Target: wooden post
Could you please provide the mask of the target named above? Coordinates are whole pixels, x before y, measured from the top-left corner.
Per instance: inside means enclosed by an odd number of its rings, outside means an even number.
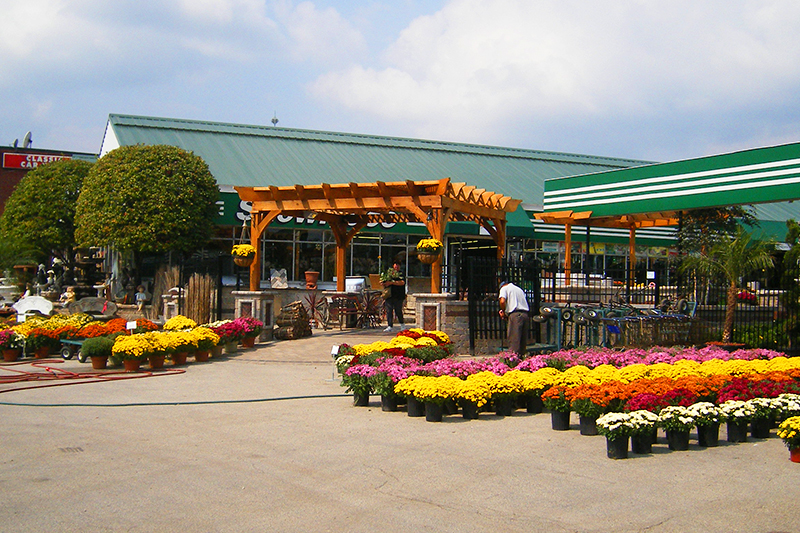
[[[336,273],[337,279],[336,288],[337,292],[346,292],[346,256],[347,246],[346,244],[342,245],[337,242],[336,255]]]
[[[446,225],[449,214],[449,209],[444,209],[438,208],[432,210],[425,221],[427,227],[432,238],[436,239],[443,243]],[[442,255],[431,265],[431,293],[436,294],[441,293],[442,259]]]
[[[337,292],[346,292],[346,254],[347,248],[355,235],[366,226],[368,221],[366,217],[359,217],[355,225],[351,228],[341,215],[325,215],[317,217],[327,222],[330,227],[337,245],[336,256],[336,266]]]
[[[572,266],[571,253],[572,242],[571,235],[571,226],[568,222],[565,226],[565,286],[571,286],[571,270]]]
[[[634,226],[632,226],[629,231],[629,283],[632,287],[635,280],[636,255],[635,248],[635,234],[636,230]]]
[[[255,249],[255,254],[253,263],[250,266],[249,291],[256,291],[260,290],[261,272],[261,267],[262,257],[260,243],[259,244],[261,234],[258,230],[258,225],[256,221],[259,217],[260,213],[251,213],[251,229],[250,234],[251,240],[251,244]]]
[[[251,242],[256,249],[256,259],[250,270],[250,290],[259,290],[263,257],[259,242],[266,225],[279,214],[306,216],[309,211],[316,213],[318,219],[329,223],[337,245],[336,269],[337,287],[339,291],[345,291],[347,269],[346,254],[347,248],[353,237],[371,221],[377,221],[379,214],[385,213],[391,221],[407,221],[415,218],[426,225],[432,238],[443,242],[447,223],[450,219],[475,222],[486,228],[496,241],[498,260],[505,255],[506,213],[516,209],[521,201],[462,183],[451,184],[449,177],[434,181],[377,182],[370,184],[352,182],[338,185],[322,184],[318,186],[296,185],[289,187],[235,187],[241,199],[252,203]],[[442,258],[432,264],[431,293],[441,293]]]
[[[259,241],[262,234],[270,222],[282,212],[278,210],[265,212],[261,211],[255,211],[251,212],[251,244],[255,249],[255,253],[254,260],[250,267],[250,274],[249,291],[260,291],[261,271],[262,255]]]

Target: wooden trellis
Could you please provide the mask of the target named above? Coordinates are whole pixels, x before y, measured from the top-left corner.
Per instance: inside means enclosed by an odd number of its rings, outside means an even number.
[[[251,218],[251,241],[256,250],[256,257],[250,271],[250,290],[258,290],[260,284],[261,264],[259,240],[266,227],[279,215],[310,217],[327,222],[331,229],[337,245],[336,267],[337,291],[344,291],[346,274],[346,250],[355,235],[371,222],[423,222],[432,237],[443,241],[447,222],[452,221],[469,221],[477,223],[489,233],[497,244],[498,258],[503,257],[506,234],[506,214],[515,210],[522,201],[462,183],[453,183],[448,177],[440,180],[334,184],[258,187],[235,187],[241,199],[252,203]],[[441,260],[432,264],[431,293],[441,292]]]
[[[568,211],[553,212],[537,213],[533,215],[538,219],[551,224],[563,224],[565,228],[565,250],[572,250],[571,231],[573,225],[593,227],[625,228],[629,230],[629,254],[631,267],[629,271],[632,280],[635,272],[634,266],[636,261],[635,246],[636,228],[667,226],[676,226],[679,222],[679,212],[660,212],[613,216],[593,217],[591,211],[578,212]],[[571,285],[571,253],[567,252],[565,256],[565,285]]]

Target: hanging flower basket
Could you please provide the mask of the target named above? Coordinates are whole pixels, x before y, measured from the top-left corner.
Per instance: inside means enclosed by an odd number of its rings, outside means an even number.
[[[430,253],[432,252],[424,252],[418,251],[417,257],[422,263],[427,264],[432,264],[439,260],[440,256],[439,252]]]
[[[436,239],[429,238],[427,239],[422,239],[417,245],[417,256],[421,263],[428,264],[432,264],[439,260],[439,259],[443,246],[442,242]]]
[[[241,267],[249,267],[254,261],[256,249],[252,245],[246,244],[238,244],[233,246],[231,253],[233,257],[235,264]]]
[[[234,254],[233,258],[234,262],[237,266],[244,267],[249,267],[253,263],[254,259],[254,255],[248,256],[235,256]]]

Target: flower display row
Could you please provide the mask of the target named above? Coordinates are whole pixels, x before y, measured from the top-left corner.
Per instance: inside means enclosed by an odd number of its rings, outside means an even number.
[[[422,416],[412,404],[424,404],[425,419],[436,421],[431,405],[453,404],[444,411],[456,412],[461,405],[464,418],[478,418],[467,414],[490,406],[500,415],[500,405],[511,402],[532,412],[540,412],[543,405],[554,414],[576,412],[581,415],[581,434],[605,434],[609,439],[609,458],[612,454],[610,443],[617,437],[637,437],[640,446],[654,442],[656,428],[664,429],[671,449],[688,449],[689,430],[696,428],[699,445],[710,446],[717,441],[720,423],[729,423],[729,439],[736,439],[736,429],[749,424],[754,434],[767,423],[800,415],[800,359],[767,350],[739,350],[733,353],[713,348],[630,350],[619,352],[607,350],[571,350],[523,360],[512,354],[500,354],[493,358],[464,360],[448,357],[426,360],[411,356],[416,347],[398,336],[391,340],[339,349],[335,363],[343,375],[343,385],[361,394],[377,393],[382,395],[382,409],[387,410],[384,398],[392,396],[407,399],[409,416]],[[583,433],[585,417],[598,425],[595,433]],[[569,429],[568,416],[565,427],[556,427],[554,415],[554,429]]]
[[[634,402],[647,403],[648,397],[636,395],[658,393],[664,395],[656,400],[662,407],[674,402],[671,396],[681,394],[681,388],[693,391],[685,400],[691,403],[700,399],[714,399],[725,387],[733,388],[743,379],[748,382],[751,396],[773,396],[790,390],[775,390],[771,395],[757,389],[773,381],[752,379],[754,375],[766,376],[776,372],[789,372],[783,379],[791,381],[800,375],[798,362],[766,350],[739,350],[737,354],[711,348],[633,350],[614,352],[608,350],[570,350],[561,352],[573,360],[590,359],[598,366],[571,365],[562,371],[550,366],[540,367],[535,358],[520,361],[507,353],[481,360],[458,360],[446,357],[437,357],[430,361],[417,357],[409,357],[411,349],[428,337],[438,343],[449,339],[442,333],[408,329],[389,341],[340,348],[336,364],[348,389],[383,394],[400,394],[394,387],[403,379],[416,375],[465,378],[483,371],[501,376],[512,372],[512,377],[521,375],[519,395],[542,395],[549,408],[574,409],[582,415],[596,417],[606,412],[622,409],[628,399],[637,397]],[[619,364],[623,361],[635,361],[627,366],[615,367],[609,361]],[[650,360],[653,364],[643,364],[642,360]],[[718,359],[708,357],[719,354]],[[361,368],[362,364],[373,368]]]
[[[763,359],[767,360],[785,355],[780,352],[764,349],[742,349],[730,352],[715,346],[702,347],[704,348],[684,347],[667,347],[635,348],[621,350],[599,347],[590,347],[578,349],[560,350],[554,353],[534,355],[521,363],[519,367],[525,370],[535,370],[549,366],[565,369],[576,366],[581,366],[593,368],[605,365],[621,368],[637,364],[652,365],[659,363],[666,363],[671,364],[681,360],[695,361],[700,363],[713,360],[750,360]]]
[[[97,337],[132,333],[127,329],[128,321],[122,318],[114,319],[104,322],[95,320],[91,315],[82,313],[71,315],[54,315],[50,317],[34,316],[22,323],[7,329],[0,331],[0,349],[20,349],[24,348],[30,353],[45,348],[49,351],[57,350],[60,346],[62,340],[83,340]],[[158,330],[158,326],[154,323],[145,319],[137,319],[135,333]]]
[[[431,365],[451,355],[451,345],[449,335],[438,330],[428,331],[418,328],[412,328],[398,333],[389,341],[377,341],[369,344],[341,345],[334,356],[337,369],[342,376],[342,385],[357,396],[367,395],[371,392],[376,391],[382,394],[393,394],[395,384],[403,377],[425,373],[417,370],[420,366]]]
[[[800,444],[800,434],[791,431],[796,422],[800,422],[800,394],[782,394],[776,398],[756,398],[746,401],[730,400],[719,405],[708,402],[698,402],[687,406],[675,405],[666,407],[656,414],[646,410],[607,413],[597,419],[598,433],[607,437],[608,457],[617,459],[627,457],[627,439],[631,437],[632,447],[635,453],[649,453],[651,447],[656,441],[655,428],[665,429],[670,450],[684,451],[689,449],[689,432],[696,427],[698,443],[701,447],[712,447],[718,444],[720,423],[728,423],[727,438],[729,442],[742,442],[746,440],[747,426],[751,425],[751,431],[756,438],[767,438],[773,421],[783,421],[777,434],[792,451],[792,460],[800,463],[800,452],[795,450]]]
[[[155,355],[162,355],[167,356],[182,352],[191,352],[199,350],[209,350],[219,342],[219,337],[210,328],[198,327],[187,331],[160,331],[122,336],[117,337],[112,348],[112,355],[123,360],[142,360]]]
[[[244,339],[250,337],[257,337],[262,331],[263,327],[263,323],[252,317],[240,317],[232,320],[222,320],[211,323],[207,326],[216,333],[220,338],[220,343],[225,344],[235,342],[240,342]]]
[[[370,365],[370,377],[385,375],[389,382],[396,383],[411,376],[418,375],[465,378],[480,372],[488,372],[501,377],[509,375],[506,381],[514,381],[516,394],[540,394],[548,408],[560,410],[574,410],[582,415],[595,417],[605,412],[622,409],[626,404],[631,411],[641,408],[657,411],[668,405],[688,405],[702,399],[711,401],[764,396],[776,396],[783,392],[800,391],[795,378],[800,377],[800,359],[777,358],[767,361],[722,361],[702,363],[680,361],[674,365],[660,364],[646,372],[637,372],[638,376],[655,376],[633,379],[629,374],[623,381],[624,370],[577,367],[560,372],[552,367],[530,372],[515,369],[497,373],[493,361],[458,361],[447,359],[426,363],[403,356],[382,358],[375,366]],[[360,375],[363,379],[363,371],[349,369],[344,370],[345,376]],[[384,387],[372,388],[376,393],[398,392]]]

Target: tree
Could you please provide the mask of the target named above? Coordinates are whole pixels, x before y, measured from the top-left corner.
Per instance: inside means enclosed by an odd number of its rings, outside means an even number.
[[[697,252],[701,253],[724,237],[734,237],[741,225],[753,226],[758,224],[751,206],[736,205],[732,206],[691,210],[682,215],[677,233],[677,237],[680,250],[687,253]]]
[[[140,252],[191,251],[203,246],[211,236],[217,211],[218,186],[207,165],[200,157],[176,147],[160,145],[156,146],[137,145],[118,148],[100,159],[86,178],[83,191],[78,199],[76,238],[80,245],[114,245],[118,250]]]
[[[754,242],[751,234],[739,227],[735,237],[724,237],[708,249],[707,253],[690,256],[686,258],[681,266],[681,270],[694,270],[709,277],[719,275],[723,277],[727,284],[726,309],[722,341],[726,343],[731,342],[735,312],[739,287],[745,277],[756,270],[769,268],[773,266],[773,259],[770,254],[772,243],[760,241]]]
[[[787,231],[785,242],[792,248],[783,256],[782,269],[782,287],[785,292],[780,296],[780,300],[786,311],[786,319],[784,323],[784,329],[789,341],[789,345],[793,348],[794,341],[800,333],[800,284],[798,280],[800,276],[800,225],[793,219],[786,221]]]
[[[86,177],[94,165],[90,162],[72,159],[53,162],[39,167],[27,173],[17,185],[6,203],[0,223],[0,232],[12,251],[17,257],[17,262],[22,257],[40,262],[52,255],[60,258],[68,264],[72,264],[72,251],[75,244],[75,217],[77,201]]]

